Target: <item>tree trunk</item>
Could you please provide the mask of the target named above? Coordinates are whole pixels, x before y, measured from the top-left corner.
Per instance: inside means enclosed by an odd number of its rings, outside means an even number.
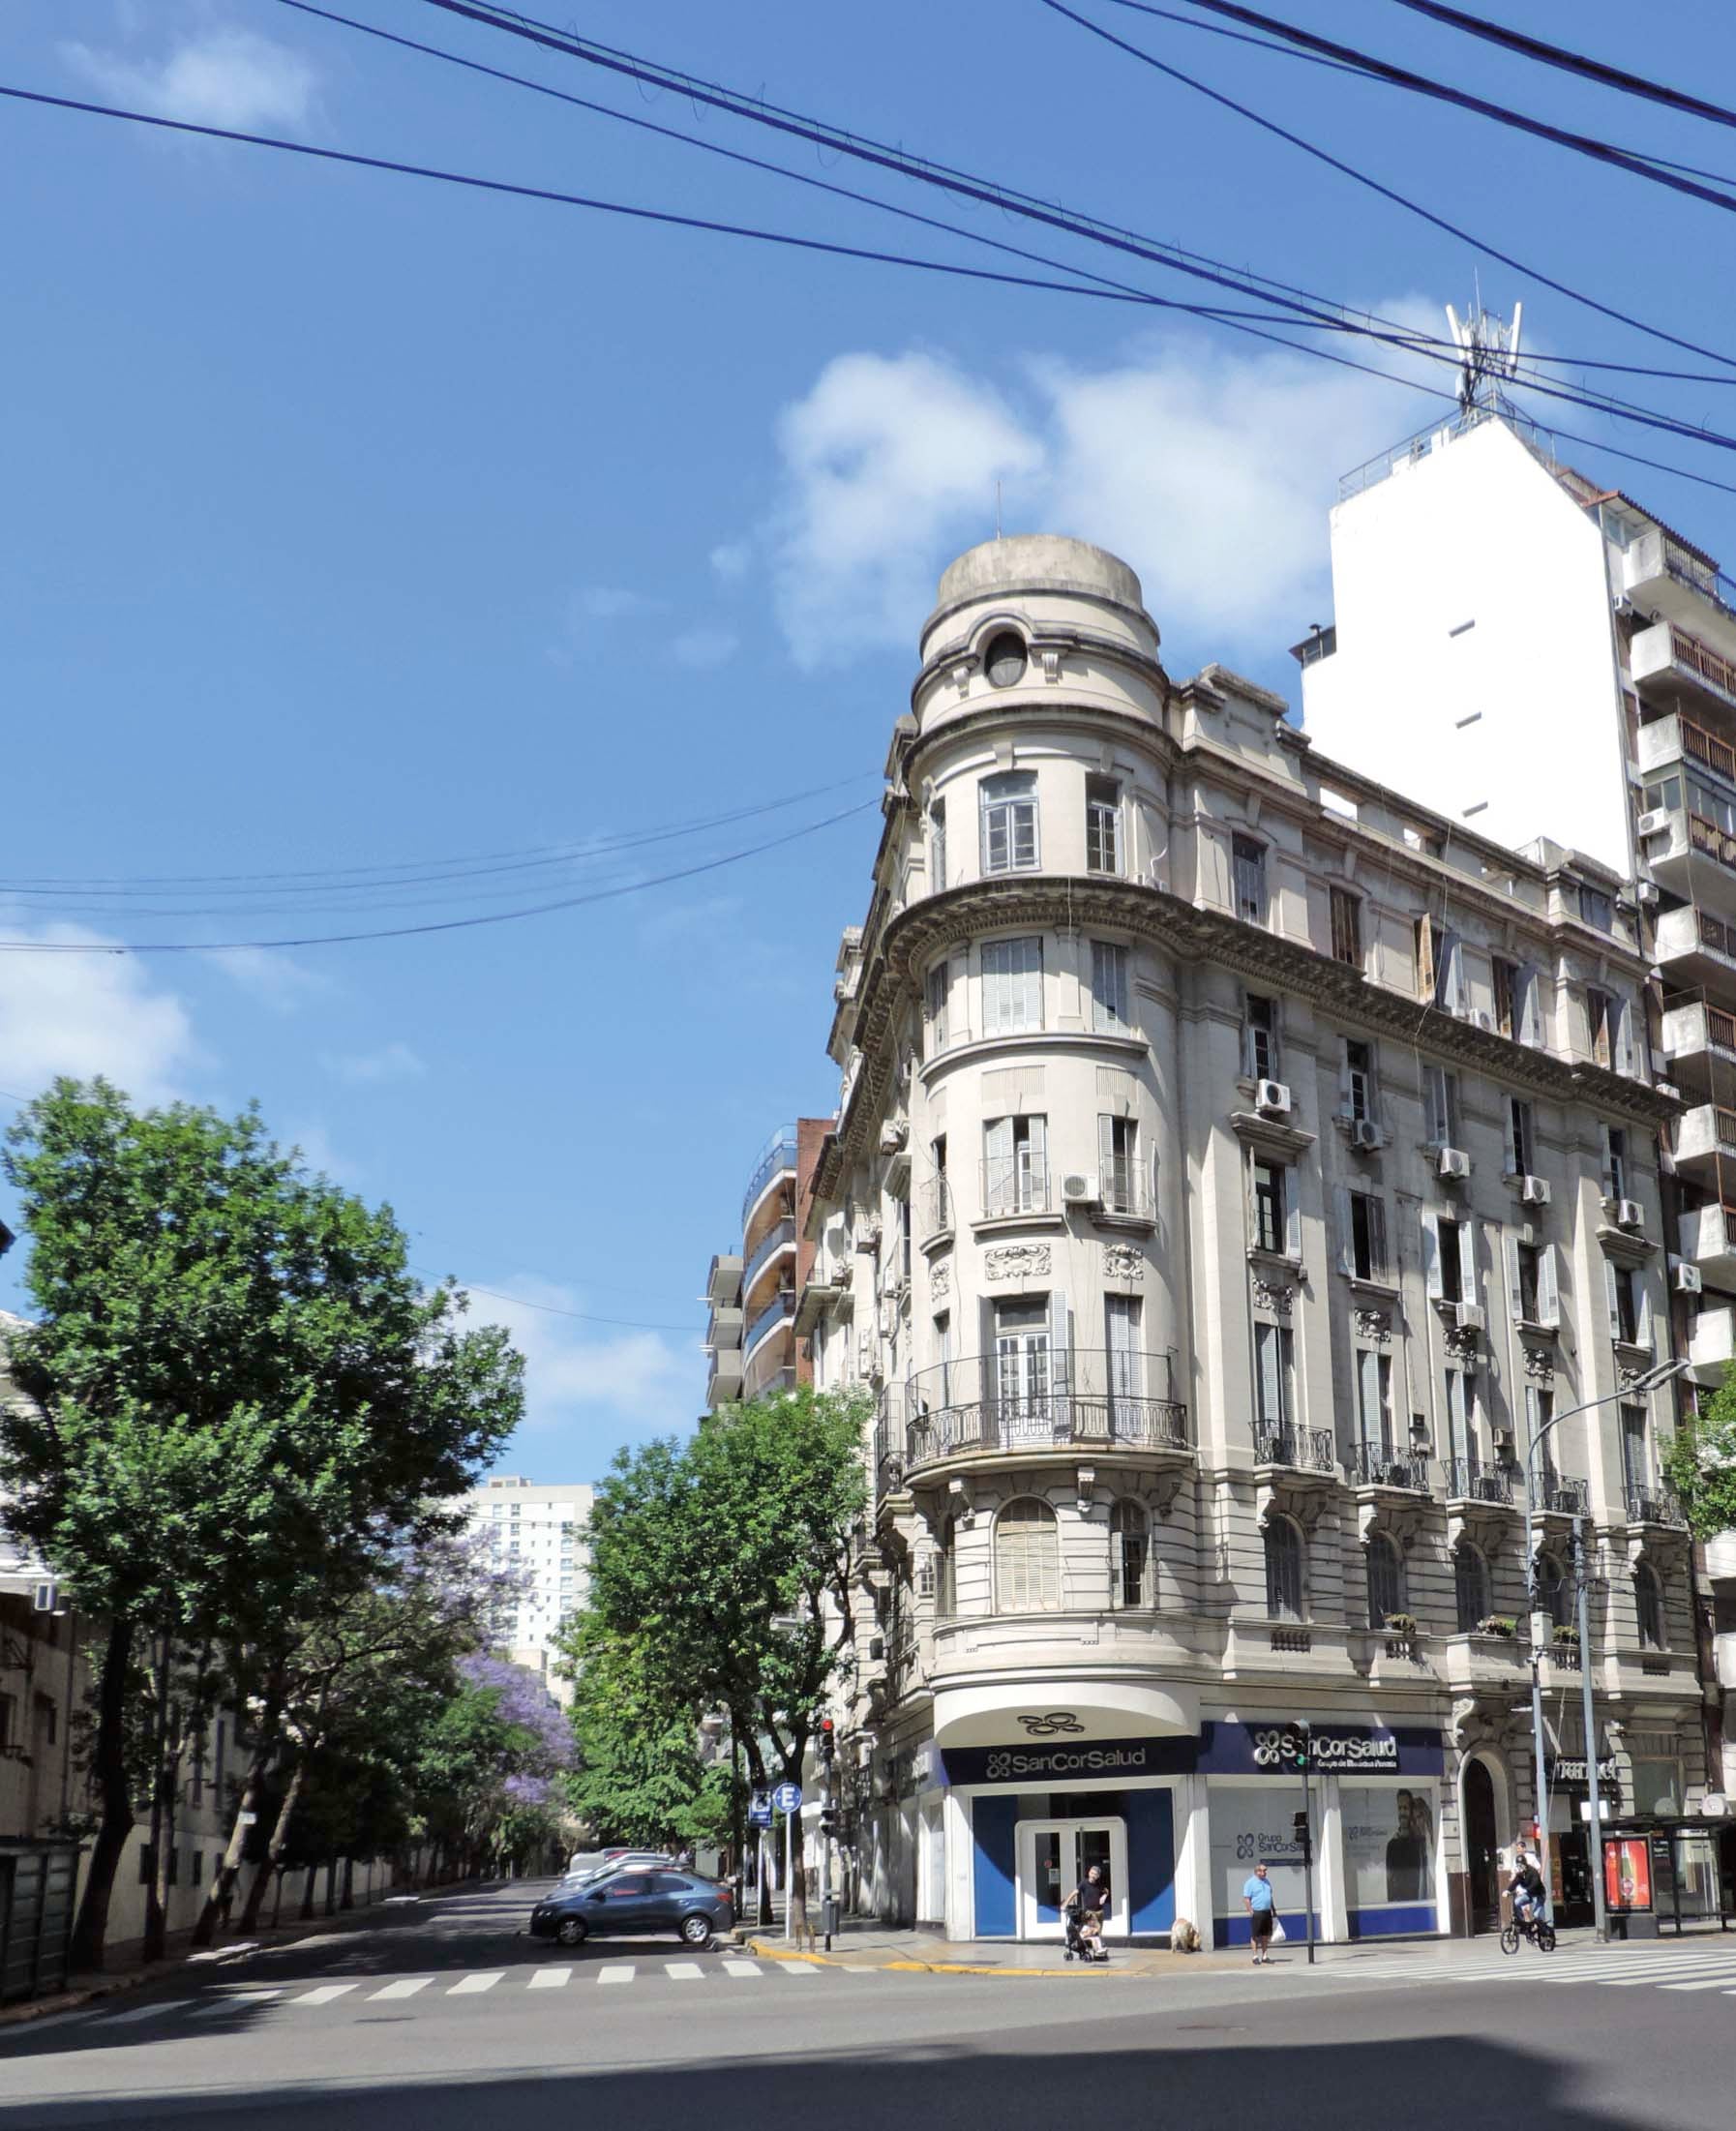
[[[339,1866],[338,1858],[335,1853],[327,1862],[324,1914],[327,1918],[334,1916],[337,1910],[337,1884]]]
[[[249,1816],[256,1816],[271,1753],[275,1745],[279,1707],[275,1698],[267,1702],[238,1803],[224,1859],[194,1931],[192,1942],[195,1947],[209,1947],[214,1940],[220,1919],[226,1922],[245,1851]]]
[[[341,1909],[349,1910],[354,1906],[353,1888],[353,1857],[346,1856],[344,1861],[342,1893],[340,1903]]]
[[[306,1749],[298,1756],[293,1774],[285,1790],[267,1851],[249,1892],[240,1926],[244,1933],[255,1929],[268,1882],[278,1872],[296,1806],[303,1787],[306,1766]]]
[[[307,1869],[299,1916],[300,1921],[309,1921],[314,1918],[315,1904],[315,1890],[318,1869],[317,1864],[310,1864]]]
[[[71,1966],[77,1971],[103,1968],[107,1919],[116,1871],[134,1823],[125,1756],[124,1729],[133,1632],[132,1619],[121,1615],[111,1621],[99,1682],[98,1720],[90,1762],[102,1799],[102,1816],[71,1948]]]
[[[166,1631],[162,1635],[154,1673],[155,1723],[153,1729],[155,1762],[152,1787],[150,1828],[151,1871],[147,1884],[142,1957],[147,1964],[162,1960],[166,1950],[166,1908],[173,1838],[173,1788],[180,1755],[171,1751],[173,1717],[169,1696],[172,1637]]]

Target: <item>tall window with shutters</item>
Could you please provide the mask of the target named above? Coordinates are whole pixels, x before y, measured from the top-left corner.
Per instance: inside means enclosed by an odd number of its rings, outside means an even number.
[[[1497,1032],[1510,1038],[1515,1038],[1518,1031],[1517,1011],[1520,971],[1518,965],[1506,957],[1496,955],[1491,958],[1493,1015]]]
[[[1481,1461],[1477,1421],[1475,1379],[1470,1371],[1458,1368],[1445,1370],[1444,1389],[1448,1456],[1468,1473],[1475,1471]]]
[[[1259,840],[1237,833],[1232,839],[1232,884],[1234,912],[1238,917],[1248,923],[1263,926],[1268,922],[1269,911],[1266,848]]]
[[[984,1129],[983,1211],[987,1217],[1046,1212],[1049,1205],[1049,1182],[1046,1158],[1046,1118],[1039,1114],[1023,1114],[987,1121]]]
[[[1482,1621],[1491,1614],[1490,1579],[1486,1561],[1477,1546],[1468,1541],[1460,1540],[1453,1552],[1456,1625],[1459,1635],[1477,1634]]]
[[[1660,1576],[1649,1563],[1642,1561],[1634,1567],[1633,1583],[1638,1635],[1642,1648],[1661,1650],[1666,1647],[1663,1597]]]
[[[1109,1402],[1109,1431],[1112,1439],[1128,1439],[1136,1437],[1143,1391],[1141,1339],[1142,1299],[1113,1294],[1105,1298],[1106,1351]]]
[[[1101,1113],[1098,1118],[1099,1195],[1104,1212],[1126,1216],[1149,1216],[1150,1207],[1140,1171],[1137,1121],[1127,1117]]]
[[[1361,898],[1347,888],[1333,885],[1329,887],[1331,935],[1331,953],[1334,960],[1360,970],[1363,963]]]
[[[1458,1146],[1457,1076],[1442,1066],[1428,1065],[1423,1067],[1423,1089],[1425,1119],[1425,1134],[1429,1145],[1434,1148]]]
[[[1304,1582],[1302,1540],[1298,1526],[1287,1516],[1272,1513],[1267,1518],[1264,1534],[1268,1618],[1295,1623],[1304,1618]]]
[[[1625,1404],[1620,1409],[1621,1437],[1624,1482],[1628,1492],[1648,1492],[1652,1486],[1652,1460],[1647,1410],[1642,1404]]]
[[[1115,778],[1099,774],[1088,774],[1086,781],[1086,868],[1092,873],[1115,875],[1122,874],[1122,788]]]
[[[1595,986],[1587,986],[1585,993],[1588,1055],[1594,1064],[1606,1067],[1613,1065],[1617,1012],[1616,1002],[1611,994]]]
[[[1430,1300],[1474,1306],[1482,1300],[1476,1261],[1476,1244],[1474,1224],[1425,1209],[1422,1216],[1422,1247],[1425,1288]]]
[[[1557,1329],[1561,1319],[1556,1250],[1553,1245],[1529,1243],[1509,1235],[1505,1246],[1510,1313],[1514,1323],[1552,1330]]]
[[[1064,1383],[1064,1371],[1058,1368],[1058,1350],[1065,1344],[1053,1336],[1058,1310],[1064,1322],[1065,1306],[1051,1296],[997,1304],[995,1310],[995,1393],[997,1432],[1003,1446],[1042,1443],[1053,1437],[1054,1396]]]
[[[925,979],[925,996],[927,1030],[927,1057],[939,1057],[947,1048],[948,1036],[947,1031],[950,977],[950,964],[943,958],[930,969]]]
[[[1061,1604],[1060,1547],[1056,1514],[1050,1505],[1033,1497],[1023,1497],[1006,1504],[996,1519],[994,1552],[997,1606],[1002,1612],[1057,1610]]]
[[[1117,1609],[1134,1609],[1148,1606],[1152,1602],[1149,1588],[1150,1567],[1149,1527],[1144,1506],[1127,1497],[1119,1497],[1112,1507],[1110,1534],[1111,1553],[1111,1604]]]
[[[1365,1281],[1385,1282],[1389,1276],[1385,1207],[1382,1197],[1375,1191],[1337,1187],[1340,1246],[1340,1268],[1347,1276]]]
[[[1627,1134],[1625,1128],[1605,1126],[1601,1129],[1602,1153],[1602,1189],[1604,1197],[1619,1200],[1628,1196]]]
[[[984,777],[980,787],[981,872],[986,876],[1036,869],[1039,863],[1036,781],[1034,772],[1017,771]]]
[[[1130,976],[1129,972],[1130,950],[1125,945],[1095,939],[1091,944],[1092,1027],[1098,1033],[1124,1034],[1131,1028]]]
[[[991,1035],[1039,1030],[1043,1027],[1043,965],[1041,937],[1023,937],[983,942],[980,951],[981,958],[984,1035]]]
[[[1243,1071],[1247,1077],[1276,1081],[1281,1079],[1277,1003],[1270,997],[1248,994],[1244,1001],[1243,1035]]]
[[[1651,1308],[1642,1275],[1638,1268],[1616,1263],[1605,1258],[1605,1282],[1611,1338],[1618,1343],[1649,1350],[1652,1343]]]
[[[944,798],[936,798],[931,804],[928,817],[928,865],[930,891],[937,892],[946,886],[946,807]]]
[[[1286,1164],[1255,1156],[1251,1164],[1251,1246],[1267,1254],[1300,1256],[1300,1222],[1293,1186],[1293,1173]]]
[[[1374,1348],[1360,1348],[1356,1352],[1359,1434],[1370,1464],[1390,1465],[1396,1456],[1392,1399],[1392,1356]]]
[[[1469,998],[1460,937],[1428,913],[1414,920],[1414,948],[1418,997],[1460,1018],[1468,1011]]]
[[[1511,1096],[1504,1099],[1504,1141],[1505,1174],[1510,1177],[1535,1174],[1535,1137],[1532,1106],[1528,1100]]]
[[[1340,1066],[1340,1096],[1341,1115],[1357,1123],[1372,1123],[1376,1114],[1375,1063],[1374,1044],[1364,1039],[1347,1037],[1343,1039]]]
[[[1395,1542],[1389,1534],[1376,1530],[1369,1534],[1366,1551],[1366,1571],[1369,1628],[1376,1630],[1383,1628],[1390,1617],[1404,1613],[1404,1580],[1402,1559]]]
[[[1261,1319],[1254,1325],[1256,1418],[1259,1435],[1268,1437],[1289,1426],[1294,1409],[1294,1336],[1290,1328]]]

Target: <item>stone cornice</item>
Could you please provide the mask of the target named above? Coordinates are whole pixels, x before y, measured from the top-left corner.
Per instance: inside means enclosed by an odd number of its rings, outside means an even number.
[[[1063,931],[1099,925],[1128,932],[1182,959],[1214,963],[1407,1044],[1422,1043],[1462,1066],[1486,1071],[1546,1099],[1592,1104],[1654,1127],[1676,1117],[1679,1105],[1650,1087],[1588,1063],[1564,1061],[1369,981],[1359,972],[1307,945],[1243,923],[1223,912],[1198,908],[1160,888],[1098,876],[1023,875],[966,884],[920,899],[890,918],[874,945],[860,986],[855,1037],[862,1061],[834,1142],[827,1147],[816,1181],[816,1195],[832,1198],[845,1166],[870,1153],[869,1123],[883,1110],[897,1065],[893,1035],[895,1016],[913,995],[913,969],[934,952],[1005,926]]]

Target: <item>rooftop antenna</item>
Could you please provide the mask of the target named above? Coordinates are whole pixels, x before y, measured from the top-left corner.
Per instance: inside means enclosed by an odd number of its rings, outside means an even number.
[[[1474,308],[1463,321],[1452,305],[1446,306],[1446,314],[1454,344],[1459,350],[1457,396],[1462,415],[1506,408],[1509,405],[1501,387],[1516,375],[1521,338],[1522,303],[1515,303],[1511,323],[1482,309],[1480,291],[1474,296]]]

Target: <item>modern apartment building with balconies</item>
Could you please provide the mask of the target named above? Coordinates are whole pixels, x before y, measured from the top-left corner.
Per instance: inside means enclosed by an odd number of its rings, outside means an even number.
[[[1109,1867],[1112,1935],[1157,1934],[1184,1915],[1218,1944],[1246,1936],[1239,1888],[1261,1856],[1298,1931],[1303,1892],[1284,1739],[1299,1719],[1314,1726],[1318,1923],[1331,1939],[1457,1929],[1495,1910],[1495,1856],[1533,1812],[1524,1628],[1531,1536],[1518,1459],[1545,1419],[1586,1398],[1611,1402],[1558,1434],[1535,1530],[1554,1570],[1548,1685],[1579,1684],[1564,1540],[1576,1512],[1593,1520],[1601,1577],[1592,1661],[1630,1781],[1705,1787],[1685,1534],[1657,1474],[1670,1402],[1642,1389],[1668,1305],[1656,1131],[1678,1105],[1653,1088],[1638,1005],[1646,965],[1614,872],[1545,842],[1519,855],[1320,755],[1274,696],[1218,667],[1174,682],[1132,570],[1078,541],[1031,536],[988,542],[947,569],[887,764],[889,795],[865,922],[846,935],[830,1047],[845,1084],[805,1222],[816,1254],[801,1305],[821,1386],[865,1383],[878,1395],[853,1698],[844,1715],[845,1822],[856,1898],[885,1915],[941,1922],[952,1936],[1060,1936],[1059,1899],[1090,1862]],[[1584,1752],[1569,1716],[1555,1752]]]
[[[1681,1102],[1663,1136],[1661,1263],[1667,1266],[1671,1349],[1688,1364],[1679,1394],[1688,1409],[1721,1387],[1736,1347],[1736,588],[1704,551],[1627,495],[1607,489],[1560,459],[1549,438],[1505,407],[1482,403],[1348,476],[1331,523],[1335,623],[1301,644],[1306,731],[1324,747],[1440,807],[1451,824],[1517,847],[1548,833],[1597,857],[1618,877],[1614,902],[1636,916],[1651,975],[1638,1039]],[[1698,1636],[1707,1687],[1708,1750],[1717,1791],[1736,1796],[1736,1687],[1721,1655],[1736,1626],[1736,1534],[1700,1557]],[[1602,1012],[1584,1025],[1586,1054],[1607,1062],[1622,1031]],[[1595,892],[1587,914],[1600,921],[1605,903]]]
[[[796,1321],[799,1287],[812,1252],[800,1236],[798,1212],[827,1123],[810,1119],[778,1127],[755,1160],[742,1200],[740,1247],[715,1256],[709,1268],[705,1299],[709,1311],[706,1346],[710,1359],[705,1404],[709,1412],[721,1404],[773,1395],[809,1379],[810,1369]]]

